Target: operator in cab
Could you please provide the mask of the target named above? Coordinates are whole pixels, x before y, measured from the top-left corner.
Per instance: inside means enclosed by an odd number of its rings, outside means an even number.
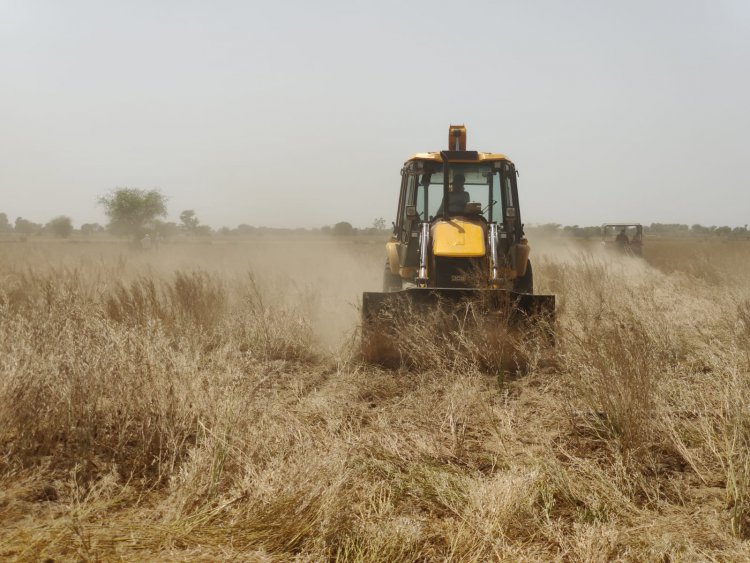
[[[461,173],[456,173],[453,178],[452,189],[448,194],[448,214],[453,215],[462,214],[470,200],[470,196],[465,190],[465,176]],[[444,201],[437,210],[436,217],[442,216]]]
[[[616,244],[619,249],[623,250],[629,245],[630,241],[626,233],[626,229],[624,227],[620,232],[615,239]]]

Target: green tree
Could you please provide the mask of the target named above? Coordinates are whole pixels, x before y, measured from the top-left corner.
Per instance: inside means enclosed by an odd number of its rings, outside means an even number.
[[[104,229],[100,224],[96,223],[86,223],[81,225],[80,230],[83,235],[91,235],[98,232],[102,232]]]
[[[12,228],[9,221],[7,216],[6,213],[0,213],[0,232],[7,232],[12,230]]]
[[[651,225],[647,228],[648,232],[655,233],[669,233],[688,232],[690,227],[684,224],[671,224],[655,223],[651,223]]]
[[[601,234],[601,228],[598,226],[593,226],[581,227],[577,225],[571,226],[564,226],[562,230],[566,233],[575,237],[586,238],[599,237]]]
[[[113,234],[133,236],[137,238],[141,236],[148,226],[158,217],[166,216],[166,197],[157,190],[145,190],[134,188],[117,188],[109,194],[98,199],[98,203],[105,208],[105,212],[110,220],[108,227]]]
[[[245,236],[248,235],[257,235],[258,231],[257,227],[242,223],[236,229],[237,234]]]
[[[344,222],[337,223],[333,226],[332,233],[338,236],[346,236],[354,234],[354,229],[352,225],[348,222]]]
[[[45,229],[57,237],[68,238],[73,231],[73,227],[71,218],[66,216],[59,216],[49,221],[45,226]]]
[[[690,228],[690,232],[694,234],[699,234],[703,235],[708,234],[712,231],[709,227],[705,227],[699,224],[693,224]]]
[[[715,228],[714,233],[720,236],[725,236],[730,235],[732,231],[731,227],[727,226],[720,226],[720,227]]]
[[[191,234],[196,234],[200,222],[196,215],[194,210],[184,210],[180,215],[180,220],[185,231]]]
[[[37,233],[41,230],[41,225],[32,222],[22,218],[23,217],[17,217],[15,221],[15,226],[14,230],[18,233],[24,235],[29,235]]]
[[[193,235],[200,237],[210,237],[213,231],[209,225],[199,225],[194,228]]]
[[[164,239],[171,238],[180,234],[180,227],[177,223],[173,222],[165,222],[157,219],[152,221],[151,225],[154,232]]]

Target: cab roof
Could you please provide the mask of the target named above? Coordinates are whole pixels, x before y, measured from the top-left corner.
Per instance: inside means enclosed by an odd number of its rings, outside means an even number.
[[[506,161],[511,162],[509,158],[503,154],[482,152],[470,151],[460,151],[463,154],[457,154],[459,151],[450,151],[448,152],[454,153],[449,156],[449,162],[454,163],[483,162]],[[409,158],[406,162],[417,161],[428,161],[442,163],[441,152],[426,152],[424,153],[416,153]]]
[[[619,222],[615,223],[604,223],[602,224],[602,228],[613,227],[642,227],[642,224],[634,222]]]

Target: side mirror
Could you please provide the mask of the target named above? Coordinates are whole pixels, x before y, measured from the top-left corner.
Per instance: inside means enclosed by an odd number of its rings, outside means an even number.
[[[420,219],[419,218],[419,214],[417,213],[416,206],[412,205],[408,205],[407,207],[406,205],[406,217],[410,220]]]

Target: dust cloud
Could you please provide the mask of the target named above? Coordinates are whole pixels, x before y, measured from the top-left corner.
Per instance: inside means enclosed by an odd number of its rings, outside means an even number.
[[[533,234],[530,238],[532,262],[535,268],[535,288],[537,293],[557,293],[559,305],[571,297],[557,290],[564,286],[570,286],[570,281],[554,279],[559,275],[568,275],[578,269],[596,273],[613,285],[612,291],[631,296],[637,301],[653,303],[656,308],[669,314],[676,324],[687,326],[697,325],[711,321],[718,322],[713,312],[717,311],[717,301],[720,297],[726,299],[740,299],[747,285],[744,281],[725,278],[721,280],[727,294],[723,296],[717,295],[716,283],[711,274],[714,268],[707,262],[706,256],[711,256],[711,251],[689,241],[681,241],[679,248],[688,248],[689,256],[678,269],[665,268],[674,253],[673,241],[654,239],[646,240],[643,259],[607,249],[598,239],[589,240],[557,235]],[[573,284],[575,291],[594,299],[598,296],[584,285],[593,280],[581,278],[581,288]],[[735,249],[725,250],[727,262],[733,255]],[[704,266],[698,270],[690,265],[702,262]]]
[[[326,351],[334,351],[349,338],[358,325],[362,291],[380,291],[384,256],[384,241],[362,241],[301,237],[297,239],[271,238],[234,244],[215,244],[199,249],[185,245],[164,246],[159,252],[159,258],[136,256],[136,260],[145,260],[153,268],[157,268],[163,272],[201,268],[229,279],[251,276],[266,304],[296,311],[301,318],[311,323],[318,342]]]
[[[351,335],[358,325],[362,292],[381,290],[384,255],[384,242],[318,241],[313,240],[290,243],[284,241],[263,243],[246,248],[247,272],[251,271],[267,296],[281,304],[297,308],[313,325],[317,340],[326,349],[334,351]]]
[[[116,279],[126,283],[143,276],[168,278],[177,271],[186,272],[201,271],[218,278],[227,285],[246,284],[251,277],[265,305],[291,312],[302,322],[311,322],[315,337],[322,349],[333,352],[346,342],[358,327],[362,292],[381,290],[385,240],[368,237],[346,239],[312,236],[263,237],[240,241],[216,241],[208,244],[180,242],[162,244],[159,248],[147,252],[114,242],[68,244],[53,242],[27,245],[24,253],[17,256],[19,270],[29,263],[56,270],[75,270],[91,272],[101,280]],[[96,279],[90,279],[91,287],[96,287]]]
[[[309,323],[321,350],[335,352],[348,342],[359,325],[362,292],[381,290],[385,240],[374,237],[343,238],[301,235],[297,236],[259,237],[243,240],[216,240],[211,243],[183,242],[166,243],[150,252],[136,250],[120,242],[111,241],[71,243],[51,242],[25,245],[24,252],[4,255],[7,266],[21,272],[31,263],[53,269],[78,270],[87,274],[92,289],[97,287],[97,281],[117,279],[126,283],[142,276],[168,278],[176,272],[201,271],[216,277],[228,285],[245,283],[251,278],[267,306],[283,309],[303,322]],[[672,248],[667,241],[647,241],[643,260],[607,251],[599,241],[533,232],[529,234],[536,292],[557,294],[560,306],[567,300],[561,289],[567,282],[562,278],[579,266],[590,266],[618,284],[621,289],[645,297],[650,296],[661,306],[682,311],[686,317],[714,308],[709,306],[716,301],[714,271],[731,271],[717,260],[731,261],[738,281],[731,285],[726,277],[721,281],[739,295],[747,295],[746,269],[738,270],[733,247],[716,251],[714,242],[702,249],[692,245],[690,257],[680,261],[680,270],[668,266],[684,245]]]

